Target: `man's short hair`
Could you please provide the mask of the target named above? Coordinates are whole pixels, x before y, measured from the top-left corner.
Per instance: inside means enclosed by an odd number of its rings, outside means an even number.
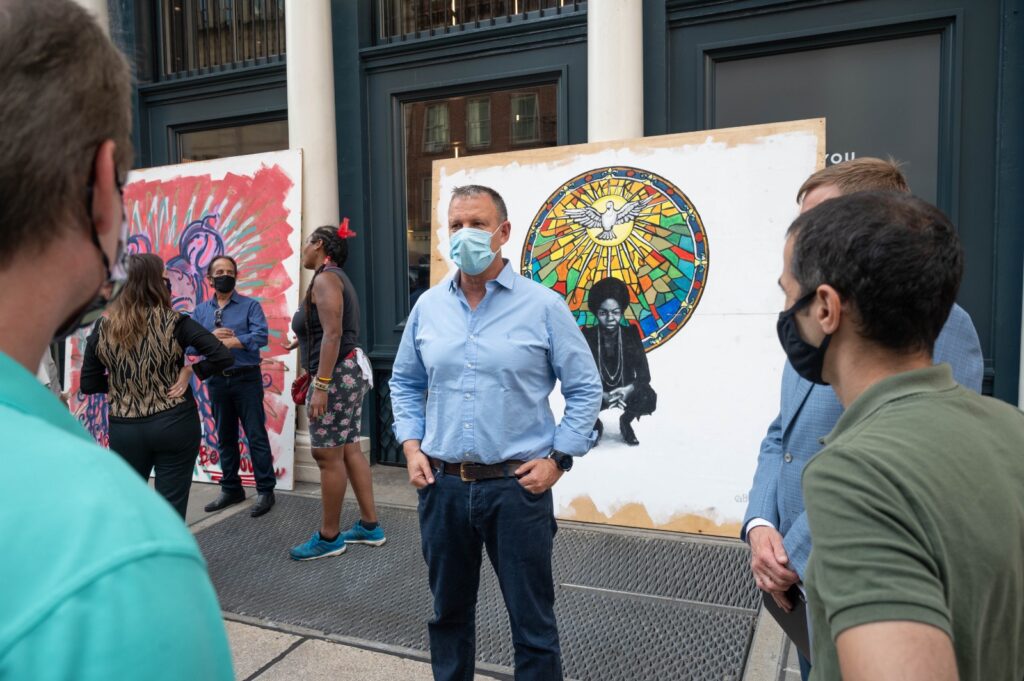
[[[960,242],[952,223],[938,208],[909,194],[892,192],[860,192],[826,201],[798,217],[790,227],[789,234],[795,239],[789,268],[803,295],[823,284],[831,285],[844,301],[852,304],[861,336],[891,350],[910,353],[925,350],[930,353],[956,298],[963,272],[963,257]]]
[[[850,160],[827,167],[812,174],[801,186],[797,195],[797,204],[801,203],[808,192],[824,185],[835,185],[843,195],[861,191],[889,191],[909,193],[910,189],[899,163],[892,159],[886,160],[870,157],[863,157]]]
[[[232,264],[235,276],[237,277],[238,271],[237,261],[231,256],[225,254],[216,256],[208,265],[206,275],[213,277],[212,273],[214,269],[214,265],[220,260],[227,260]]]
[[[131,77],[128,63],[88,12],[71,0],[0,0],[0,201],[0,267],[5,267],[21,252],[38,252],[87,218],[87,189],[99,145],[107,139],[114,140],[117,172],[125,173],[131,165]]]
[[[492,188],[481,185],[467,185],[456,187],[452,191],[451,200],[458,198],[469,198],[482,195],[486,195],[490,197],[497,208],[499,223],[504,222],[508,216],[506,204],[500,194]]]

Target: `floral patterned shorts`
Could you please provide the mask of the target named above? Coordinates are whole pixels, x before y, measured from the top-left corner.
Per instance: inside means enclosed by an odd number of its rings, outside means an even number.
[[[362,401],[369,388],[369,384],[363,377],[360,368],[353,357],[336,362],[328,394],[327,407],[323,416],[317,419],[310,419],[309,428],[312,448],[330,448],[356,442],[360,438]],[[314,389],[311,382],[307,396],[307,406],[311,403]]]

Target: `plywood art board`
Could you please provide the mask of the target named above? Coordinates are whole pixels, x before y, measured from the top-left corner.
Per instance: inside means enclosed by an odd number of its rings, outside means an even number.
[[[260,302],[269,322],[269,342],[261,352],[267,426],[279,489],[293,489],[294,477],[295,408],[288,389],[297,372],[295,354],[284,349],[292,312],[298,307],[299,257],[301,242],[301,151],[291,150],[131,171],[123,191],[126,214],[129,224],[129,252],[160,254],[166,264],[175,310],[187,313],[215,294],[205,278],[207,264],[223,253],[236,258],[240,270],[235,290]],[[78,391],[82,354],[89,328],[68,339],[67,383],[72,393],[70,409],[101,443],[107,444],[107,408],[105,395],[85,396]],[[215,423],[206,387],[194,377],[192,387],[199,407],[203,436],[193,475],[195,481],[219,482],[221,475]],[[243,433],[240,473],[244,485],[254,486],[253,469]]]
[[[587,335],[599,337],[598,321],[586,301],[592,284],[611,277],[625,283],[630,295],[620,326],[609,331],[643,339],[633,363],[647,365],[652,392],[644,402],[653,412],[630,422],[641,444],[628,446],[619,431],[619,407],[601,412],[605,432],[601,442],[554,487],[556,513],[563,519],[738,537],[760,443],[779,406],[779,386],[784,360],[774,327],[784,300],[778,286],[785,231],[797,214],[796,191],[808,176],[825,165],[825,120],[807,120],[435,161],[433,168],[432,285],[456,271],[448,256],[447,209],[452,188],[476,183],[496,188],[507,204],[513,232],[502,253],[519,271],[561,293]],[[550,401],[557,419],[564,405],[557,388]],[[609,358],[603,377],[624,381]]]

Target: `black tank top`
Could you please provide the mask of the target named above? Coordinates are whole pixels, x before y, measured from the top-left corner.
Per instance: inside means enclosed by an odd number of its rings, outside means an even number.
[[[308,323],[306,317],[307,303],[303,302],[292,319],[292,329],[299,341],[299,362],[311,373],[317,373],[319,366],[320,349],[323,336],[323,330],[316,304],[308,303],[309,314]],[[353,284],[342,269],[334,266],[326,266],[318,276],[331,272],[342,281],[343,306],[341,324],[341,343],[337,362],[339,363],[357,347],[359,330],[359,304]]]

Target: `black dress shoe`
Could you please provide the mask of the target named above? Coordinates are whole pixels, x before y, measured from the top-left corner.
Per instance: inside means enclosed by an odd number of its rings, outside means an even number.
[[[633,446],[639,445],[639,442],[631,425],[632,415],[624,414],[620,418],[620,432],[623,439],[628,445]]]
[[[271,509],[275,503],[275,497],[273,491],[259,494],[257,500],[250,513],[251,517],[258,517],[263,515]]]
[[[603,435],[604,428],[601,420],[597,418],[594,428],[596,430],[597,434],[594,446],[598,445]]]
[[[222,490],[218,497],[203,508],[207,512],[214,512],[235,504],[243,502],[246,498],[243,489],[236,492],[228,492]]]

